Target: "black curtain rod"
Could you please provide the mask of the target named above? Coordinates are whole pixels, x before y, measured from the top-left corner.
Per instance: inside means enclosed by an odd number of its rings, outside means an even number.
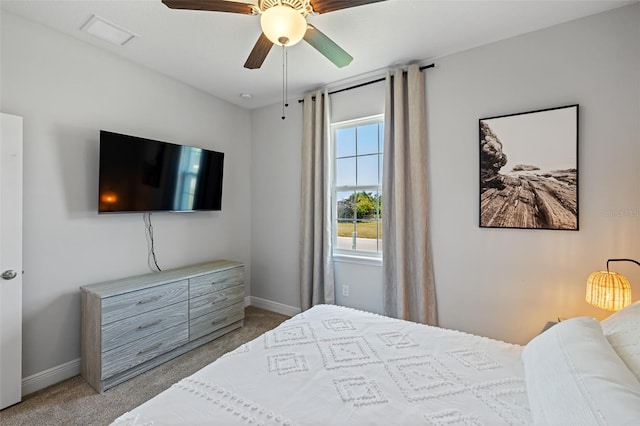
[[[362,83],[352,86],[329,92],[329,95],[331,95],[342,92],[362,87],[376,83],[380,82],[385,81],[385,77]],[[422,66],[418,70],[422,71],[429,68],[434,68],[435,64],[433,63],[428,65]],[[303,103],[305,99],[299,99],[298,102]],[[315,101],[315,96],[311,98]],[[403,72],[406,74],[406,71]]]

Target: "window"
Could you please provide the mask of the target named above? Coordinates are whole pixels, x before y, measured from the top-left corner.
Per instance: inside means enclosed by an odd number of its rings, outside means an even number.
[[[382,198],[382,176],[384,124],[382,115],[373,117],[332,124],[332,137],[334,158],[333,197],[334,220],[333,224],[334,254],[347,254],[371,257],[382,257],[382,227],[381,220]]]
[[[200,165],[202,157],[202,149],[193,147],[182,146],[180,149],[179,166],[174,199],[174,206],[180,210],[190,210],[194,208],[195,195],[197,190],[198,176],[200,172]]]

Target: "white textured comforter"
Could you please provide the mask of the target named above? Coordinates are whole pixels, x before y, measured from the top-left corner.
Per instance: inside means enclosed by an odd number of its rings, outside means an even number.
[[[531,423],[521,358],[522,347],[467,334],[388,318],[343,307],[320,305],[290,319],[271,331],[229,353],[156,397],[116,420],[114,424],[193,425],[367,425],[522,425]]]

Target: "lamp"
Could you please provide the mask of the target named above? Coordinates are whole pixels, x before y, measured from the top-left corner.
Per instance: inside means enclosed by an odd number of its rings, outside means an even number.
[[[626,261],[634,263],[640,266],[640,262],[630,259],[607,259],[607,271],[597,271],[590,274],[587,281],[586,301],[594,306],[611,311],[618,311],[631,303],[631,288],[629,280],[624,276],[615,272],[609,271],[609,262],[622,261]]]
[[[301,41],[304,36],[307,29],[307,23],[302,13],[287,5],[280,4],[269,8],[262,12],[260,20],[263,33],[272,43],[284,46],[291,46]]]

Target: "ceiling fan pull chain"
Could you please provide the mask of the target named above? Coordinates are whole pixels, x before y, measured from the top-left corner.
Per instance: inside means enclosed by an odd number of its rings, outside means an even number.
[[[288,102],[288,51],[285,45],[285,106],[287,109],[289,105]]]
[[[282,44],[282,66],[283,68],[282,79],[282,120],[286,119],[285,114],[286,82],[286,46]]]

